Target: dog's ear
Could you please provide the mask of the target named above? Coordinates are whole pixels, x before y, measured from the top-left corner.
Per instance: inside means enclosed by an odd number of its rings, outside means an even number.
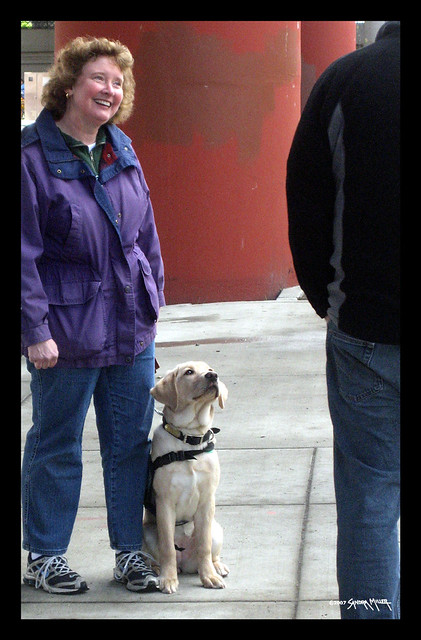
[[[178,397],[176,385],[176,379],[178,368],[168,372],[150,391],[151,395],[159,402],[170,407],[173,411],[177,410]]]
[[[219,380],[218,381],[218,386],[219,390],[218,401],[220,408],[223,409],[225,408],[225,404],[227,400],[228,396],[228,392],[227,388],[224,383]]]

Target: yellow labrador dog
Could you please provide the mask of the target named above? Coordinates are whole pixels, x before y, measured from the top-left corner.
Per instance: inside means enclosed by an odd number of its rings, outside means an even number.
[[[158,402],[164,404],[162,424],[155,429],[152,441],[151,458],[154,471],[152,487],[152,494],[155,501],[155,516],[146,508],[144,524],[144,550],[154,558],[159,566],[160,589],[166,593],[174,593],[178,586],[178,570],[189,574],[198,572],[203,586],[209,588],[225,588],[224,578],[230,571],[220,560],[223,537],[221,527],[214,519],[216,490],[219,483],[220,471],[218,456],[214,448],[215,438],[212,426],[214,411],[213,403],[218,399],[220,408],[224,408],[228,393],[227,388],[219,379],[217,373],[204,362],[185,362],[166,374],[150,392]]]

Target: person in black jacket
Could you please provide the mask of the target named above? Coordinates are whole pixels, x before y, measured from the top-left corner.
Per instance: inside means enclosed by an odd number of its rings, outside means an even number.
[[[400,431],[400,336],[399,249],[400,177],[399,168],[400,112],[400,22],[385,22],[377,35],[375,43],[336,60],[318,79],[303,111],[292,145],[287,166],[287,191],[290,245],[298,281],[317,314],[327,321],[327,380],[329,407],[334,431],[334,473],[338,527],[337,550],[337,572],[341,618],[399,618],[399,591],[400,573],[397,523],[400,511],[400,478],[399,455]]]

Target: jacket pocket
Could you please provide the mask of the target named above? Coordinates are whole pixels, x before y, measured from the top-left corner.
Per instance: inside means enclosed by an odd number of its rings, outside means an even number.
[[[44,288],[49,304],[48,322],[51,334],[58,346],[60,357],[67,359],[83,358],[100,353],[104,349],[106,332],[105,325],[105,316],[103,296],[101,288],[101,281],[94,281],[73,281],[44,284]]]
[[[84,249],[82,241],[83,219],[80,208],[78,205],[70,203],[70,213],[71,219],[69,232],[63,247],[63,257],[68,257],[73,260],[77,259],[79,257],[83,256],[85,248]]]
[[[159,301],[157,287],[150,264],[145,255],[136,244],[133,249],[133,252],[137,259],[144,288],[146,302],[149,314],[155,320],[157,320],[159,316]]]

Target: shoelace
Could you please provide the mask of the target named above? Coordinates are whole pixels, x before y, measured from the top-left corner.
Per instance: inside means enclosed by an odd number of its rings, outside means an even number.
[[[154,562],[156,562],[153,557],[145,552],[134,551],[136,552],[128,552],[128,553],[119,555],[117,562],[118,566],[124,575],[125,575],[128,568],[134,570],[145,571],[153,573],[151,569],[145,563],[142,556],[149,559]]]
[[[35,589],[46,586],[46,579],[50,573],[50,569],[54,569],[56,575],[64,575],[70,572],[67,559],[63,556],[51,556],[42,562],[41,566],[35,571]]]

